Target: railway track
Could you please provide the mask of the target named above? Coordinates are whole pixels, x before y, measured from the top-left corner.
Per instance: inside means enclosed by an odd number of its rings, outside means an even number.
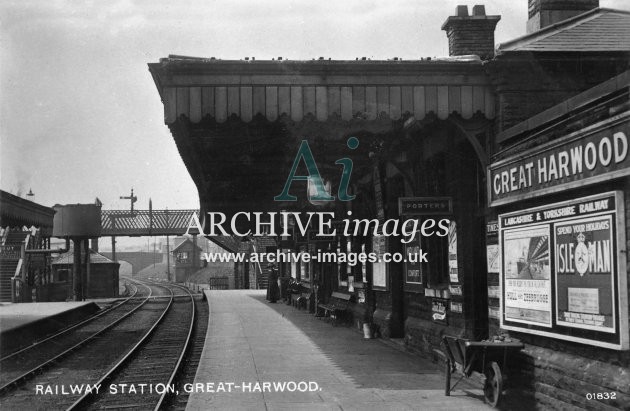
[[[110,312],[115,310],[127,303],[134,298],[142,296],[142,293],[134,283],[130,282],[126,282],[133,287],[131,295],[121,300],[105,309],[99,311],[88,318],[76,324],[73,324],[58,331],[53,334],[35,342],[31,345],[6,354],[0,357],[0,363],[11,358],[32,350],[42,347],[44,343],[51,341],[79,328],[98,318],[99,318]]]
[[[195,379],[197,370],[201,357],[205,343],[209,319],[209,307],[205,299],[195,299],[196,310],[195,317],[195,324],[187,352],[176,379],[176,384],[175,389],[180,394],[168,396],[163,403],[162,409],[173,410],[185,410],[190,395],[185,388],[185,384],[193,384]]]
[[[94,320],[65,335],[73,334],[80,342],[58,354],[43,361],[32,359],[27,361],[43,363],[35,367],[19,367],[18,355],[8,358],[2,369],[3,378],[9,380],[0,393],[0,401],[4,409],[83,409],[87,407],[107,406],[105,402],[123,400],[128,406],[137,401],[136,407],[144,409],[155,402],[158,407],[164,397],[161,389],[159,396],[145,395],[136,395],[132,397],[121,395],[97,396],[85,393],[86,387],[93,387],[101,382],[108,385],[116,384],[116,378],[134,377],[133,381],[156,381],[153,386],[160,384],[171,387],[175,372],[181,362],[194,321],[194,301],[192,295],[178,286],[148,284],[140,286],[152,290],[141,298],[134,297],[126,301],[136,303],[136,307],[114,323],[104,327],[101,320]],[[5,377],[5,365],[13,364],[12,377],[22,372],[17,378]],[[49,339],[42,345],[47,347],[57,345],[55,339]],[[39,350],[37,357],[43,357],[48,348]],[[169,328],[178,329],[174,334],[183,334],[184,338],[173,335]],[[179,354],[164,356],[166,351]],[[132,371],[139,365],[142,372]],[[23,359],[27,352],[21,354]]]
[[[97,392],[93,391],[85,394],[67,410],[83,409],[126,408],[159,409],[169,395],[178,395],[174,381],[190,341],[195,320],[195,303],[192,294],[183,287],[173,286],[172,291],[176,291],[169,308],[135,347],[100,379],[98,384],[109,389]]]
[[[141,290],[138,286],[134,285],[135,290],[131,296],[105,310],[101,311],[79,323],[65,328],[54,334],[27,347],[21,349],[0,359],[0,395],[25,382],[47,367],[88,343],[100,333],[116,324],[144,304],[151,296],[151,288],[138,284],[146,290]]]

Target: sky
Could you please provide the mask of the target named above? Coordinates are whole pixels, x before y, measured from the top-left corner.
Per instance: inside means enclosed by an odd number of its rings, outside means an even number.
[[[193,0],[189,1],[157,0],[82,1],[72,0],[3,0],[0,4],[0,188],[23,197],[30,189],[36,195],[28,198],[47,207],[55,204],[92,203],[97,196],[103,202],[103,209],[127,209],[130,201],[118,199],[133,188],[138,198],[135,208],[147,209],[151,197],[154,209],[199,208],[197,191],[183,163],[163,118],[163,106],[146,65],[170,54],[227,59],[240,59],[253,56],[260,60],[282,57],[294,60],[318,58],[349,59],[366,56],[376,60],[397,57],[408,59],[448,55],[448,43],[440,25],[465,1],[389,0],[302,1],[290,0]],[[495,44],[526,34],[527,0],[485,0],[486,14],[502,16],[495,33]],[[626,0],[600,0],[600,6],[630,10],[630,2]]]

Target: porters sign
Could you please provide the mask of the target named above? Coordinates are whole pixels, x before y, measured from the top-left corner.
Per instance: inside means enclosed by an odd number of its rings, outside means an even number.
[[[488,188],[490,205],[494,206],[518,201],[527,197],[531,198],[532,194],[545,194],[593,183],[613,178],[630,175],[630,151],[628,139],[630,132],[630,111],[617,116],[531,150],[492,164],[489,169]]]
[[[623,192],[613,192],[506,214],[499,216],[499,244],[501,252],[501,324],[503,328],[547,336],[609,348],[628,349],[628,311]]]

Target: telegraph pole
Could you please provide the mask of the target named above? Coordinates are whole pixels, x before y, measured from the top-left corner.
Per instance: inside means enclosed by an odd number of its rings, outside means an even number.
[[[170,267],[170,252],[169,237],[167,233],[166,238],[166,243],[167,249],[166,247],[167,255],[167,281],[171,282]],[[166,224],[168,228],[169,224],[168,207],[166,210]]]

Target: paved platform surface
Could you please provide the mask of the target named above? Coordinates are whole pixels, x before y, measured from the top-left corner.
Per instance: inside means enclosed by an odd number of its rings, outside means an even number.
[[[83,320],[89,317],[99,310],[99,306],[93,302],[51,302],[47,303],[19,303],[0,306],[0,355],[6,355],[32,343],[68,326]]]
[[[34,303],[24,303],[3,305],[0,309],[0,329],[4,332],[27,325],[31,323],[51,317],[72,312],[83,313],[88,317],[91,309],[98,310],[98,306],[94,309],[93,302],[87,301],[85,302],[56,302]]]
[[[490,410],[484,403],[481,388],[464,385],[463,389],[458,387],[448,398],[444,396],[444,376],[430,362],[391,347],[378,340],[364,340],[358,331],[342,326],[334,327],[325,321],[319,320],[304,310],[298,310],[283,303],[270,304],[265,301],[265,291],[243,290],[206,291],[210,308],[209,326],[205,344],[195,382],[197,389],[189,398],[187,410],[217,409],[245,410]],[[298,382],[310,382],[313,390],[287,392]],[[284,392],[273,388],[273,382],[287,383]],[[272,384],[270,389],[265,389],[264,382]],[[201,387],[216,392],[201,392]]]

